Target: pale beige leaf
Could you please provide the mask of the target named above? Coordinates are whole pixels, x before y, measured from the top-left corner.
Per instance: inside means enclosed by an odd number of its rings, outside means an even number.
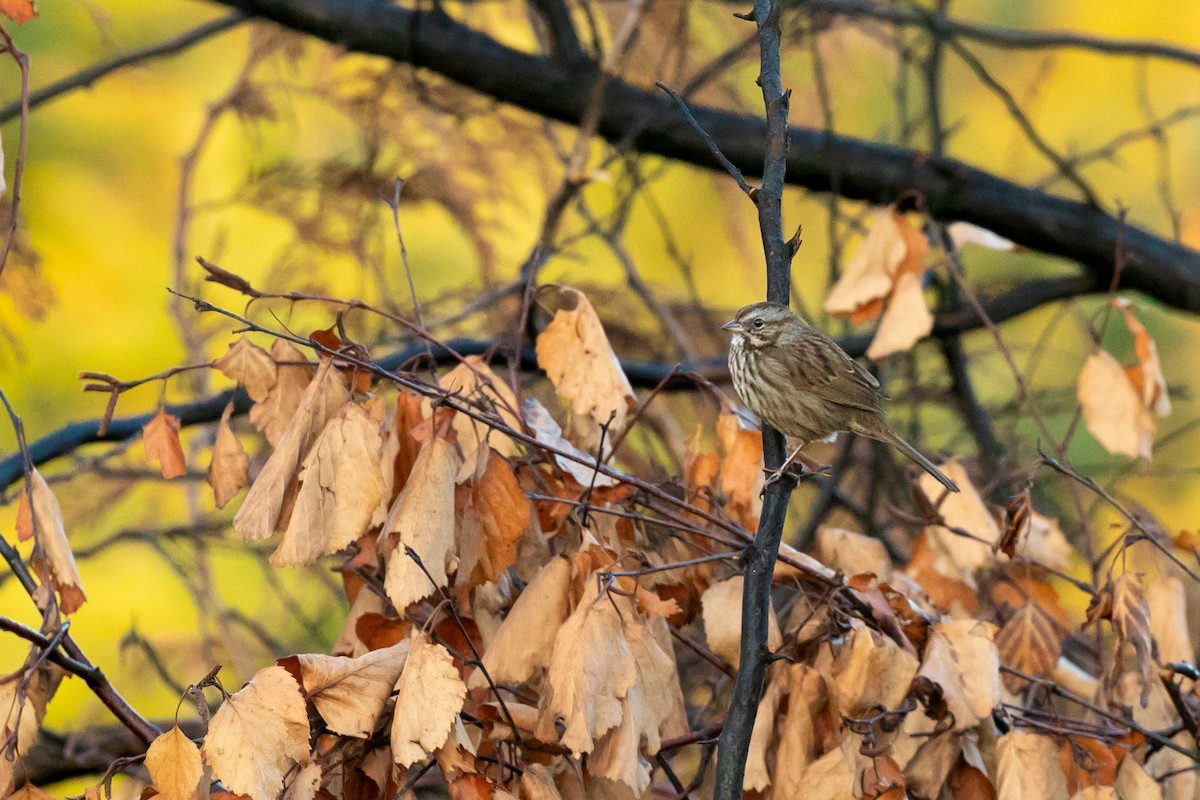
[[[621,616],[607,594],[598,589],[596,580],[589,578],[588,587],[578,606],[561,627],[556,635],[539,708],[538,738],[550,742],[559,742],[578,756],[592,751],[600,737],[621,723],[623,714],[622,700],[637,679],[637,671],[622,628]]]
[[[775,755],[775,769],[772,776],[773,798],[798,797],[809,778],[809,768],[818,757],[823,736],[821,728],[821,716],[827,700],[825,682],[817,669],[801,663],[788,665],[788,691],[787,708],[778,725],[778,744]]]
[[[1115,787],[1116,795],[1121,800],[1163,800],[1163,789],[1132,756],[1126,756],[1122,761],[1118,771]]]
[[[399,542],[389,554],[385,582],[385,589],[394,606],[401,609],[447,585],[447,560],[455,546],[455,477],[459,468],[458,457],[453,445],[437,437],[429,440],[420,452],[405,487],[394,503],[380,534],[381,550],[391,534],[398,534]],[[412,548],[420,558],[430,577],[406,553],[405,546]]]
[[[1145,600],[1149,618],[1149,630],[1158,647],[1160,659],[1163,663],[1182,662],[1191,662],[1195,656],[1189,629],[1188,602],[1183,583],[1178,577],[1166,576],[1149,584],[1145,589]]]
[[[832,702],[842,715],[854,715],[871,707],[896,708],[908,692],[919,665],[915,656],[899,647],[893,640],[870,629],[857,620],[852,620],[849,634],[834,641],[824,650],[832,656],[825,676]],[[818,668],[824,667],[823,661],[817,660]]]
[[[1069,568],[1070,559],[1074,551],[1065,535],[1061,530],[1058,521],[1033,510],[1023,533],[1019,536],[1016,547],[1016,554],[1055,571],[1065,571]]]
[[[31,784],[26,783],[22,787],[6,797],[5,800],[56,800],[53,795]]]
[[[1013,251],[1016,247],[1014,243],[987,229],[962,221],[950,223],[945,229],[955,249],[961,249],[969,243],[993,250],[1009,252]]]
[[[525,766],[520,782],[520,794],[521,800],[564,800],[555,783],[553,775],[549,767],[539,764],[531,763]]]
[[[778,712],[781,704],[787,694],[788,684],[786,671],[772,667],[766,687],[758,704],[750,739],[743,780],[743,789],[747,791],[762,792],[770,786],[772,778],[768,755],[774,755],[776,748],[775,738]]]
[[[954,730],[963,731],[974,726],[987,717],[1000,702],[1001,690],[999,670],[1000,660],[997,647],[994,642],[995,626],[989,623],[971,619],[963,619],[940,623],[931,629],[919,675],[941,686],[948,709],[954,715]]]
[[[840,747],[834,747],[809,766],[806,779],[795,796],[796,800],[855,800],[853,789],[855,778],[852,766]]]
[[[277,445],[284,431],[292,419],[313,376],[311,364],[300,351],[289,342],[277,338],[272,346],[270,355],[276,366],[276,379],[264,400],[256,402],[249,412],[249,420],[266,438],[273,447]]]
[[[1156,662],[1160,661],[1156,643],[1151,631],[1150,616],[1142,580],[1138,574],[1126,572],[1112,582],[1112,621],[1114,629],[1120,639],[1134,646],[1136,657],[1143,674],[1152,681]]]
[[[1005,665],[1036,678],[1046,678],[1052,675],[1062,650],[1062,634],[1048,614],[1035,602],[1027,602],[1005,623],[995,638],[1001,662]],[[1001,677],[1009,691],[1015,693],[1022,691],[1029,682],[1018,676],[1006,672]]]
[[[34,467],[27,475],[27,486],[20,496],[16,525],[19,540],[36,539],[40,552],[35,564],[50,581],[59,596],[59,607],[64,614],[74,613],[86,600],[77,566],[67,538],[61,508],[53,492],[38,470]]]
[[[276,382],[277,374],[275,362],[267,352],[253,343],[244,334],[229,346],[227,352],[212,365],[230,379],[245,387],[250,398],[257,403],[266,399],[269,392]]]
[[[297,656],[305,691],[330,729],[343,735],[364,738],[370,735],[381,712],[403,669],[409,648],[408,642],[404,641],[390,647],[372,651],[356,658],[315,654],[302,654]]]
[[[905,271],[899,275],[873,338],[866,352],[867,357],[876,362],[896,353],[908,352],[919,341],[927,337],[932,332],[934,320],[925,300],[919,274]]]
[[[305,702],[296,680],[281,666],[270,666],[258,671],[242,689],[225,700],[212,718],[202,749],[205,762],[212,768],[215,777],[233,792],[250,796],[254,800],[273,800],[282,789],[285,772],[309,754],[309,726]]]
[[[529,679],[537,668],[548,666],[554,640],[567,615],[571,569],[570,562],[563,558],[552,558],[523,590],[500,626],[493,641],[483,655],[483,664],[494,681],[501,684],[519,684]],[[481,674],[472,676],[472,685],[486,685]]]
[[[647,754],[652,755],[659,751],[662,739],[688,733],[686,710],[668,624],[662,617],[644,615],[636,612],[626,613],[623,608],[624,633],[637,669],[637,679],[627,696],[627,713],[633,713],[635,733]]]
[[[994,561],[993,545],[1001,537],[999,525],[960,461],[952,459],[939,466],[943,473],[959,486],[960,493],[947,493],[942,485],[930,475],[922,473],[918,484],[931,504],[936,504],[947,526],[930,526],[926,528],[926,542],[934,554],[933,566],[936,571],[945,577],[964,582],[971,587],[975,587],[974,572]],[[950,529],[963,531],[968,535],[962,535]]]
[[[216,508],[222,508],[248,484],[248,469],[249,459],[240,441],[230,428],[229,421],[234,408],[231,402],[224,410],[217,431],[208,474],[208,483],[213,489]]]
[[[300,487],[288,524],[278,548],[270,557],[270,562],[277,566],[306,564],[325,554],[344,548],[365,533],[372,518],[388,491],[383,479],[379,457],[382,446],[381,426],[363,407],[353,403],[346,403],[338,414],[325,425],[313,444],[299,472]]]
[[[31,693],[26,693],[19,704],[17,700],[18,679],[0,682],[0,742],[14,742],[14,757],[19,761],[37,740],[39,721],[39,717]],[[13,784],[15,763],[0,752],[0,794],[7,795]]]
[[[876,301],[882,300],[892,291],[893,276],[907,255],[908,245],[899,225],[897,214],[889,207],[873,212],[869,222],[868,234],[850,258],[838,281],[830,291],[824,303],[824,310],[836,316],[848,316]]]
[[[1156,424],[1126,372],[1110,353],[1103,350],[1097,350],[1088,357],[1078,379],[1077,396],[1087,429],[1109,453],[1149,460]]]
[[[150,461],[157,461],[163,478],[171,479],[185,475],[187,471],[184,455],[179,437],[180,423],[179,419],[160,408],[156,415],[143,426],[143,441],[146,457]]]
[[[873,574],[882,582],[889,582],[892,573],[891,562],[884,543],[878,538],[830,526],[819,526],[816,538],[816,553],[822,563],[839,571],[847,576],[869,573]]]
[[[702,595],[702,613],[706,638],[710,649],[737,669],[740,662],[742,603],[744,579],[740,574],[713,584]],[[772,652],[782,645],[782,637],[773,606],[769,613],[768,647]]]
[[[1052,737],[1021,731],[1014,731],[999,737],[996,748],[998,758],[997,781],[997,800],[1068,800],[1067,780],[1058,759],[1058,746]]]
[[[304,391],[299,404],[283,431],[273,452],[254,482],[233,521],[233,526],[246,542],[267,538],[273,534],[279,521],[288,488],[313,442],[328,422],[349,401],[350,395],[341,377],[330,361],[325,359],[313,379]]]
[[[510,427],[520,429],[517,399],[508,384],[492,371],[485,360],[478,356],[469,356],[441,379],[438,384],[448,392],[458,395],[478,410],[492,412]],[[515,451],[515,442],[507,435],[495,432],[491,427],[464,414],[455,413],[452,423],[463,460],[463,467],[458,476],[460,483],[468,478],[476,462],[476,454],[483,443],[504,456],[511,456]]]
[[[587,462],[595,463],[597,459],[576,447],[563,437],[561,428],[548,411],[536,398],[526,398],[522,404],[522,413],[528,426],[539,443],[573,455]],[[554,457],[556,463],[582,486],[608,487],[618,484],[617,480],[573,459],[567,458],[556,453]]]
[[[413,640],[404,668],[396,685],[397,694],[391,733],[391,744],[395,763],[405,767],[425,758],[444,744],[455,719],[462,709],[466,688],[448,651],[423,634]]]
[[[200,749],[175,725],[170,730],[156,738],[146,752],[145,765],[149,772],[152,784],[164,800],[194,800],[207,798],[207,784],[202,788],[200,783],[204,773]]]
[[[587,418],[588,424],[581,428],[586,434],[583,443],[585,447],[595,447],[599,443],[601,426],[608,424],[611,431],[618,431],[623,427],[626,414],[635,400],[634,392],[609,343],[598,316],[585,294],[575,289],[556,286],[560,306],[550,324],[536,337],[537,364],[544,370],[561,398],[569,402],[577,422]],[[541,287],[540,294],[551,287]]]
[[[290,780],[280,800],[314,800],[320,787],[322,776],[322,764],[312,757]]]
[[[1071,800],[1118,800],[1118,796],[1114,787],[1105,785],[1091,785],[1079,789],[1075,794],[1071,796]]]

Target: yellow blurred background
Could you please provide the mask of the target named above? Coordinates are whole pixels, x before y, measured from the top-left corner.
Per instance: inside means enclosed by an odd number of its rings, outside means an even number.
[[[373,188],[330,179],[330,163],[357,164],[371,140],[329,97],[368,104],[380,80],[400,83],[378,100],[388,105],[380,163],[415,180],[400,213],[416,288],[443,317],[481,291],[481,274],[511,281],[536,240],[546,199],[562,176],[554,148],[571,146],[573,132],[510,109],[498,111],[431,78],[432,93],[470,110],[462,119],[417,107],[412,71],[362,56],[342,57],[320,42],[281,45],[253,69],[263,96],[244,100],[243,115],[223,114],[194,172],[195,217],[185,235],[186,290],[202,277],[191,256],[204,255],[264,288],[281,291],[310,287],[410,309],[384,194],[339,211],[324,234],[362,247],[360,254],[295,243],[295,222],[324,212],[318,190],[369,193]],[[244,24],[176,55],[128,68],[35,110],[31,118],[20,222],[39,259],[39,282],[22,290],[0,278],[0,384],[23,417],[30,440],[104,411],[106,396],[82,393],[78,373],[97,370],[130,380],[188,362],[165,287],[177,287],[172,245],[177,225],[181,159],[195,143],[208,109],[234,86],[259,33]],[[156,719],[173,715],[179,694],[157,679],[144,652],[122,644],[132,630],[146,638],[180,682],[198,681],[211,667],[196,630],[249,641],[253,630],[237,620],[201,623],[197,608],[213,599],[191,596],[175,569],[211,574],[207,584],[223,604],[264,625],[280,645],[325,649],[339,630],[344,606],[333,587],[301,572],[265,572],[228,537],[189,537],[186,532],[148,542],[131,539],[79,563],[89,602],[72,618],[72,634],[141,713]],[[1038,132],[1064,153],[1084,153],[1200,99],[1196,68],[1067,50],[1021,52],[971,46],[1027,112]],[[1156,339],[1176,403],[1149,466],[1108,456],[1082,431],[1070,453],[1077,464],[1174,531],[1197,527],[1196,400],[1190,395],[1198,333],[1196,320],[1137,296],[1136,311]],[[722,174],[646,159],[653,195],[690,264],[698,297],[711,308],[729,310],[763,295],[763,271],[752,209]],[[35,89],[107,57],[152,43],[226,12],[200,1],[42,1],[38,19],[9,31],[31,58]],[[1172,220],[1162,192],[1171,194],[1183,243],[1200,247],[1200,122],[1194,116],[1167,129],[1165,152],[1148,135],[1081,169],[1105,204],[1127,206],[1131,222],[1171,238]],[[819,36],[838,132],[924,149],[923,114],[918,75],[909,75],[907,118],[898,111],[896,67],[887,26],[839,24]],[[139,442],[103,463],[111,474],[56,483],[74,548],[82,550],[121,531],[152,531],[214,516],[207,487],[201,481],[130,483],[120,469],[146,469]],[[1186,2],[961,0],[950,7],[954,17],[1022,29],[1068,29],[1122,38],[1148,37],[1200,49],[1200,14]],[[947,54],[944,96],[950,155],[1018,182],[1035,182],[1053,173],[996,99],[961,62]],[[1047,414],[1061,434],[1074,412],[1074,381],[1089,349],[1086,328],[1103,299],[1038,310],[1003,326],[1004,337],[1023,366],[1037,353],[1030,383],[1046,395]],[[1012,375],[982,330],[964,339],[982,400],[993,409],[1000,438],[1034,452],[1038,432],[1015,406]],[[805,225],[794,277],[807,309],[820,308],[829,277],[826,198],[791,189],[784,202],[787,221]],[[624,240],[640,273],[664,299],[686,300],[685,281],[669,258],[653,210],[637,207]],[[1073,265],[1035,255],[970,251],[964,257],[969,277],[984,295],[1032,276],[1071,273]],[[547,265],[545,279],[621,288],[625,278],[611,251],[587,239]],[[808,45],[786,51],[785,84],[794,88],[793,123],[823,125]],[[109,721],[104,710],[77,679],[63,684],[46,725],[64,729]],[[698,62],[745,34],[722,4],[694,7]],[[516,46],[532,47],[528,25],[507,3],[450,10]],[[913,376],[943,387],[945,366],[926,343],[912,361],[899,357],[884,369],[906,387]],[[702,101],[757,103],[753,60],[742,60]],[[973,452],[955,414],[933,413],[922,431],[931,449]],[[596,214],[610,208],[624,167],[617,161],[584,190]],[[333,323],[328,310],[272,304],[284,321],[302,333]],[[37,625],[32,605],[12,579],[0,584],[0,613]],[[652,338],[658,331],[638,301],[622,288],[621,325]],[[217,357],[232,338],[229,320],[188,322],[208,334],[205,358]],[[153,383],[122,396],[118,416],[155,408],[161,388]],[[248,645],[229,665],[239,679],[272,657]],[[0,637],[0,671],[14,668],[26,655],[22,642]],[[16,156],[17,124],[2,128],[8,184]],[[22,313],[21,291],[53,302],[40,319]],[[231,292],[208,285],[204,296],[236,311],[245,307]],[[1122,358],[1132,353],[1128,338],[1114,323],[1106,343]],[[16,97],[16,71],[0,60],[5,101]],[[91,468],[68,458],[45,466],[47,476]],[[167,384],[170,402],[193,396],[183,376]],[[12,542],[15,502],[0,511],[0,532]],[[499,333],[486,315],[461,327],[476,335]],[[632,69],[648,84],[651,37]],[[368,340],[386,340],[388,330],[374,321],[358,330]],[[264,197],[246,187],[250,174],[270,176]],[[0,425],[0,453],[14,452],[13,433]],[[285,165],[297,191],[275,195]],[[1106,544],[1113,535],[1101,517],[1091,531]],[[697,337],[709,355],[719,354],[720,339]],[[677,1],[660,7],[664,20],[682,5]],[[214,372],[206,392],[228,385]],[[186,438],[202,448],[203,431]],[[457,163],[455,146],[471,153]]]

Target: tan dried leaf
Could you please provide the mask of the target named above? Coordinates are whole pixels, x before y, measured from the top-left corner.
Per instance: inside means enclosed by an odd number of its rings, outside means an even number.
[[[223,412],[217,431],[208,474],[208,482],[213,490],[216,508],[222,508],[248,484],[248,469],[249,459],[239,439],[233,432],[229,423],[234,405],[230,403]]]
[[[1149,618],[1150,632],[1158,647],[1160,660],[1166,663],[1179,662],[1189,662],[1195,657],[1189,629],[1188,601],[1184,585],[1178,577],[1166,576],[1150,583],[1145,590],[1145,600]]]
[[[480,410],[493,412],[508,426],[519,429],[520,421],[517,415],[518,403],[512,389],[490,368],[485,360],[478,356],[468,356],[461,363],[440,379],[439,385],[448,392],[455,393]],[[504,456],[511,456],[515,451],[515,442],[507,435],[495,432],[492,428],[461,413],[455,413],[452,423],[463,459],[463,468],[458,476],[459,482],[466,480],[477,462],[476,455],[483,442]]]
[[[1112,582],[1112,601],[1111,618],[1114,630],[1121,641],[1133,644],[1138,663],[1144,675],[1153,676],[1154,666],[1159,660],[1157,645],[1151,632],[1150,615],[1141,578],[1138,574],[1126,572]]]
[[[423,633],[413,640],[404,668],[396,685],[397,694],[391,733],[391,744],[395,763],[407,767],[431,754],[445,743],[457,715],[461,712],[466,690],[451,655],[442,645],[434,643]]]
[[[273,800],[282,789],[285,772],[309,754],[309,726],[305,702],[298,684],[287,670],[279,666],[270,666],[258,671],[243,688],[225,700],[212,719],[202,749],[205,762],[212,767],[214,775],[231,791],[249,796],[254,800]]]
[[[1121,800],[1163,800],[1163,789],[1146,771],[1137,761],[1134,757],[1126,756],[1121,762],[1118,772],[1115,787],[1117,797]]]
[[[596,457],[582,451],[563,437],[562,430],[546,408],[535,398],[526,398],[522,404],[522,412],[526,423],[533,432],[536,439],[542,444],[573,455],[587,462],[595,463]],[[618,482],[615,478],[600,473],[583,463],[555,454],[554,458],[556,463],[582,486],[607,487],[615,486]]]
[[[1066,571],[1074,551],[1056,520],[1033,510],[1022,535],[1018,540],[1016,550],[1017,555],[1056,571]]]
[[[1112,355],[1103,350],[1096,350],[1088,357],[1078,379],[1077,396],[1087,429],[1108,452],[1135,458],[1150,459],[1156,423],[1125,371]]]
[[[200,783],[204,773],[200,749],[175,725],[170,730],[156,738],[146,752],[145,765],[149,772],[152,784],[164,800],[202,800],[208,796],[207,785],[202,788]]]
[[[1069,800],[1066,778],[1058,759],[1058,749],[1053,738],[1023,731],[1014,731],[1000,737],[996,747],[998,760],[997,779],[997,800]]]
[[[932,628],[918,676],[926,678],[941,686],[948,709],[954,715],[954,730],[963,731],[973,727],[989,715],[1000,702],[1001,692],[999,668],[1000,664],[999,652],[994,642],[995,625],[970,618],[940,623]]]
[[[171,479],[185,475],[187,471],[184,455],[179,437],[180,423],[179,419],[160,408],[158,412],[143,428],[143,441],[147,460],[158,462],[163,478]]]
[[[1037,678],[1046,678],[1052,675],[1062,650],[1062,633],[1048,614],[1035,602],[1026,602],[1003,626],[995,638],[1001,662],[1007,666]],[[1010,692],[1017,693],[1027,687],[1028,681],[1010,673],[1002,673],[1003,682]]]
[[[919,480],[919,486],[931,504],[937,504],[946,526],[930,526],[926,528],[926,543],[932,552],[934,569],[945,577],[964,582],[971,587],[975,587],[974,572],[994,561],[993,545],[1000,539],[999,525],[971,480],[963,464],[956,459],[951,459],[940,466],[943,473],[959,486],[961,492],[948,494],[938,481],[923,472]],[[965,531],[968,535],[961,535],[950,529]]]
[[[521,800],[564,800],[556,785],[550,768],[541,764],[531,763],[526,766],[520,780],[520,794]]]
[[[867,235],[846,264],[845,270],[827,296],[824,306],[825,311],[835,316],[858,316],[857,321],[866,321],[861,317],[867,309],[878,309],[878,303],[888,296],[894,285],[894,276],[908,254],[908,243],[900,226],[908,223],[890,207],[874,211],[870,220]],[[873,313],[865,318],[874,318]]]
[[[483,656],[483,664],[494,681],[501,684],[520,684],[529,679],[537,668],[548,666],[555,637],[567,617],[571,574],[570,562],[563,558],[551,558],[519,595]],[[472,675],[471,686],[484,685],[482,675]]]
[[[538,364],[554,385],[559,396],[570,403],[577,423],[588,420],[579,430],[585,434],[582,445],[589,448],[599,445],[601,425],[609,425],[611,431],[618,431],[623,427],[626,413],[635,400],[634,392],[611,347],[598,316],[585,294],[571,287],[560,286],[539,288],[539,298],[554,290],[560,306],[550,324],[537,336],[536,347]]]
[[[1152,410],[1160,417],[1170,414],[1171,407],[1166,380],[1163,374],[1155,340],[1151,336],[1143,324],[1135,317],[1130,309],[1131,303],[1127,298],[1117,298],[1113,303],[1121,311],[1128,328],[1133,335],[1138,365],[1127,371],[1138,392],[1145,407]]]
[[[281,800],[315,800],[319,789],[322,777],[322,764],[313,757],[292,777],[283,793]]]
[[[37,740],[40,716],[31,693],[25,693],[19,704],[17,700],[18,679],[0,682],[0,741],[13,743],[14,749],[13,756],[15,760],[11,760],[4,754],[0,754],[0,794],[7,795],[13,785],[15,764],[19,762]]]
[[[726,499],[725,507],[728,513],[748,530],[755,530],[762,505],[761,492],[764,483],[762,442],[761,433],[739,414],[722,411],[717,423],[717,434],[723,455],[720,467],[720,492]]]
[[[531,506],[507,461],[491,448],[481,448],[478,452],[474,475],[461,510],[460,561],[455,587],[471,587],[483,582],[497,580],[516,561],[518,546],[530,524]]]
[[[296,413],[304,393],[313,376],[312,366],[301,351],[283,339],[276,339],[272,346],[270,355],[276,367],[276,379],[264,400],[256,402],[249,412],[249,420],[266,438],[273,447],[277,445],[284,431]]]
[[[266,399],[277,378],[276,363],[266,351],[252,342],[243,334],[236,341],[229,345],[227,352],[219,359],[213,362],[213,366],[229,378],[245,388],[250,398],[257,403]]]
[[[866,356],[873,361],[879,361],[888,356],[909,351],[916,343],[925,338],[933,331],[934,318],[925,300],[920,274],[906,271],[899,275],[873,338],[866,352]]]
[[[702,613],[706,638],[710,649],[735,668],[739,667],[740,659],[742,601],[744,578],[739,574],[728,579],[713,584],[702,594]],[[782,637],[773,606],[769,615],[768,647],[772,652],[782,645]]]
[[[297,656],[304,689],[331,730],[343,735],[364,738],[370,735],[381,712],[403,669],[409,649],[409,642],[403,641],[391,647],[372,651],[356,658],[315,654],[302,654]]]
[[[53,795],[31,784],[26,783],[22,787],[6,797],[5,800],[56,800]]]
[[[853,793],[855,781],[854,771],[842,748],[834,747],[810,765],[799,793],[795,796],[796,800],[858,800]]]
[[[16,525],[18,539],[25,540],[36,537],[39,553],[35,550],[35,565],[44,579],[48,578],[59,595],[59,607],[64,614],[74,613],[86,600],[77,566],[67,538],[61,508],[50,487],[37,469],[33,468],[27,476],[27,486],[20,496]]]
[[[447,585],[447,561],[455,546],[455,477],[459,468],[458,457],[453,445],[441,438],[432,438],[422,448],[405,488],[397,498],[383,526],[380,537],[381,550],[392,533],[398,535],[400,541],[389,554],[385,583],[386,591],[396,609],[403,609],[412,603]],[[421,559],[430,577],[406,554],[405,546],[412,548]]]
[[[791,664],[788,668],[789,683],[787,709],[780,720],[774,772],[772,776],[775,798],[798,797],[809,779],[809,769],[820,753],[822,734],[821,715],[827,700],[825,682],[817,669],[804,664]]]
[[[872,707],[896,708],[908,693],[919,666],[915,656],[904,650],[891,639],[868,628],[859,621],[853,620],[849,635],[831,646],[828,651],[832,656],[827,668],[820,659],[817,666],[823,669],[832,702],[842,715],[854,715]]]
[[[299,472],[300,488],[279,547],[270,557],[270,562],[277,566],[306,564],[325,554],[344,548],[365,533],[379,505],[386,500],[388,489],[381,473],[380,454],[382,446],[381,425],[363,407],[353,403],[346,403],[338,414],[325,425],[310,449]]]
[[[559,629],[555,639],[540,704],[537,737],[546,742],[560,742],[577,756],[592,752],[599,738],[621,723],[623,716],[622,700],[637,679],[637,670],[622,628],[621,616],[607,594],[598,590],[597,581],[589,577],[588,588],[576,609]]]
[[[268,538],[275,530],[284,507],[286,495],[300,465],[314,441],[329,420],[349,401],[350,395],[342,379],[329,360],[323,360],[315,376],[304,391],[294,414],[283,430],[273,452],[254,482],[233,521],[233,526],[246,542]],[[283,384],[283,373],[281,368],[281,379],[276,389]]]
[[[1000,236],[992,231],[963,221],[957,221],[946,226],[946,231],[950,238],[955,249],[961,249],[968,244],[972,244],[993,250],[1008,252],[1015,250],[1016,246],[1013,242]]]
[[[873,574],[882,582],[889,582],[892,573],[891,562],[884,544],[880,539],[830,526],[822,526],[817,530],[816,541],[817,556],[822,563],[839,571],[847,576],[869,573]]]

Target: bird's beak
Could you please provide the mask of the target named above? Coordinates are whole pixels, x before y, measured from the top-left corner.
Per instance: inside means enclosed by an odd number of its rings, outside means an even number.
[[[735,320],[731,320],[721,326],[721,330],[735,330],[740,326],[736,319]]]

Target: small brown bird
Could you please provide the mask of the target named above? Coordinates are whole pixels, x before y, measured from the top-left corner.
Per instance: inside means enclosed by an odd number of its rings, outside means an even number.
[[[788,468],[806,444],[844,430],[892,445],[954,493],[959,488],[924,456],[889,428],[881,402],[885,398],[876,379],[832,340],[816,330],[783,305],[761,301],[744,307],[722,329],[733,332],[728,362],[734,386],[743,403],[765,423],[800,442],[776,475]]]

